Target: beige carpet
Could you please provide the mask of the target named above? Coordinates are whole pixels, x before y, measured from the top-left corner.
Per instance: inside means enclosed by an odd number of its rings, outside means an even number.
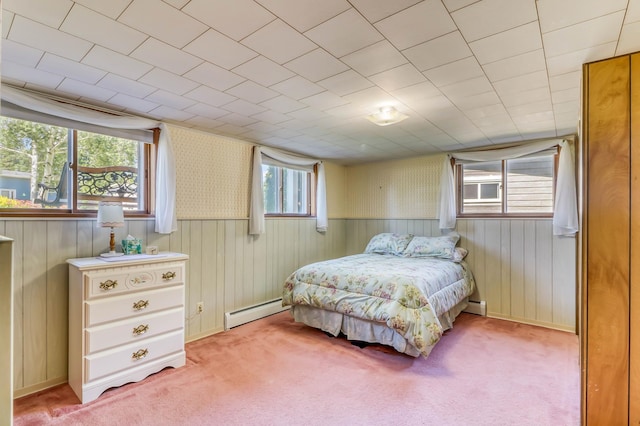
[[[579,387],[578,338],[573,334],[463,313],[437,345],[428,359],[407,357],[386,347],[372,345],[361,349],[340,338],[332,338],[317,330],[293,322],[287,311],[187,345],[187,365],[179,369],[166,369],[140,382],[107,391],[95,401],[82,406],[67,384],[23,398],[15,402],[15,425],[306,425],[506,425],[567,426],[579,424]]]

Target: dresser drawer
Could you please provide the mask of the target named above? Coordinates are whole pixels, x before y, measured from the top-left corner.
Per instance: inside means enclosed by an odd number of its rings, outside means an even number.
[[[85,330],[85,353],[90,354],[120,345],[142,341],[148,338],[162,334],[173,330],[182,329],[184,325],[183,312],[182,308],[178,307],[167,311],[163,311],[112,323],[102,325],[89,328]]]
[[[90,327],[104,323],[111,322],[133,317],[141,317],[149,313],[156,312],[175,307],[182,307],[184,304],[184,285],[160,288],[149,291],[124,294],[112,297],[93,300],[85,302],[85,326]]]
[[[136,367],[170,354],[183,351],[184,347],[184,333],[182,329],[168,334],[146,339],[138,343],[134,343],[109,350],[86,356],[84,360],[85,366],[85,383],[98,379],[116,372]]]
[[[109,270],[90,271],[85,273],[86,294],[88,299],[116,294],[143,289],[164,286],[184,282],[184,263],[166,263],[156,265],[143,267],[139,266],[116,268]]]

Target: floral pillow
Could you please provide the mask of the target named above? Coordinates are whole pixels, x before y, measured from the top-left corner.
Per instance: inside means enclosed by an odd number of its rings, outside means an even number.
[[[456,244],[458,243],[460,236],[456,233],[452,233],[444,236],[434,237],[414,237],[403,252],[403,256],[408,257],[433,257],[453,260],[456,252]]]
[[[364,252],[370,254],[372,253],[383,254],[401,255],[413,238],[412,234],[382,233],[371,238]]]
[[[456,247],[454,252],[453,257],[451,260],[457,263],[461,262],[466,256],[468,254],[468,250],[464,248],[460,247]]]

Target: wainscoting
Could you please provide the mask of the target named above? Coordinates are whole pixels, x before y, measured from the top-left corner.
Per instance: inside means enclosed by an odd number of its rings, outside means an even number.
[[[470,250],[466,260],[474,273],[477,289],[471,299],[477,301],[484,300],[487,304],[487,316],[512,320],[570,331],[576,331],[576,239],[552,236],[552,223],[550,219],[501,219],[485,220],[457,220],[457,230],[461,235],[460,245]],[[382,232],[396,232],[427,236],[441,235],[437,220],[383,219],[349,219],[346,224],[347,236],[347,255],[362,252],[373,235]]]
[[[224,313],[280,297],[282,285],[287,276],[300,265],[344,255],[346,244],[345,220],[330,220],[328,233],[324,234],[315,232],[315,219],[267,219],[266,233],[257,238],[248,236],[248,220],[179,220],[178,231],[168,235],[155,234],[153,220],[127,220],[126,228],[116,229],[117,242],[129,234],[143,239],[144,245],[156,245],[163,251],[188,253],[191,259],[187,262],[186,325],[187,341],[222,331],[224,327]],[[0,234],[14,239],[14,388],[16,397],[67,381],[68,269],[65,259],[94,256],[108,249],[108,229],[97,228],[94,220],[83,219],[19,220],[0,220]],[[196,314],[196,303],[204,301],[204,312]]]

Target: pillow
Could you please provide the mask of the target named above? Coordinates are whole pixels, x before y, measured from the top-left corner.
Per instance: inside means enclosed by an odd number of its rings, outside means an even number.
[[[468,253],[467,249],[460,247],[456,247],[453,256],[452,261],[459,263],[460,262],[465,258]]]
[[[380,233],[371,238],[364,252],[370,254],[372,253],[383,254],[401,255],[413,237],[413,234]]]
[[[452,233],[444,236],[434,237],[414,237],[408,245],[403,253],[403,256],[408,257],[433,257],[453,260],[456,246],[459,240],[459,234],[455,233]]]

